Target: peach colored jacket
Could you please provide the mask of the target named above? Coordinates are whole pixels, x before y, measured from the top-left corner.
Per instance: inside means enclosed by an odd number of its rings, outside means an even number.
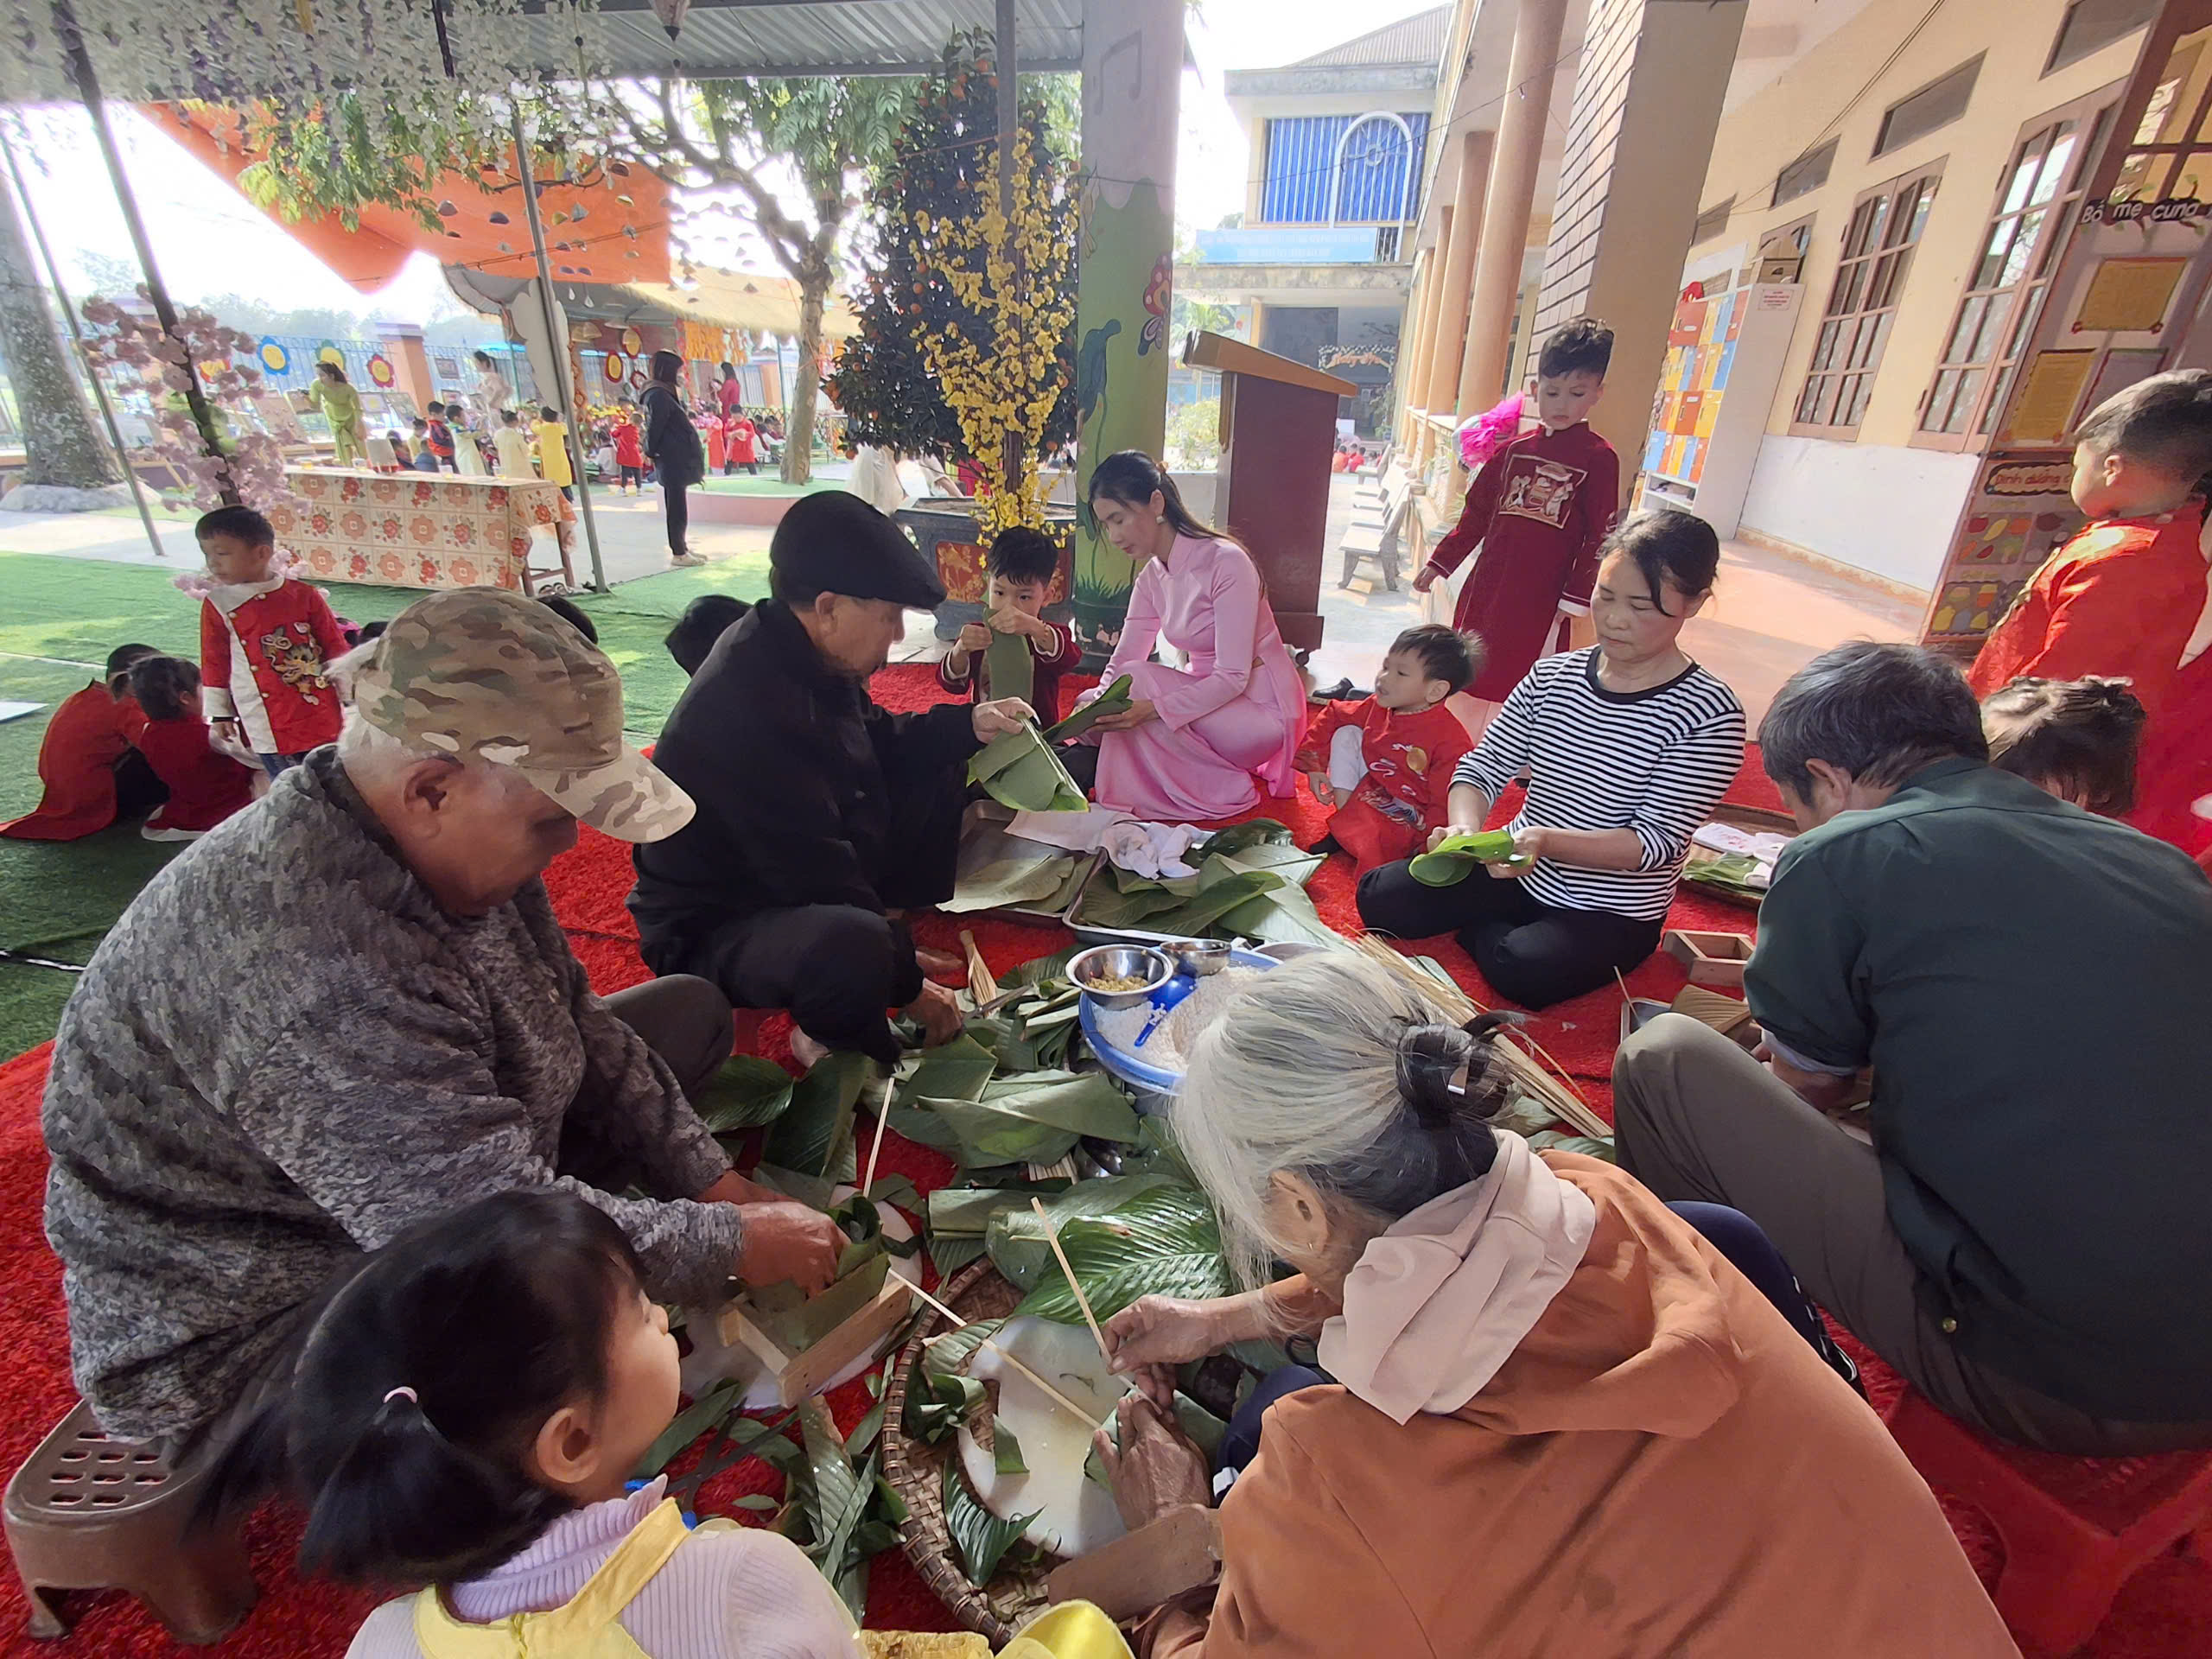
[[[1628,1175],[1593,1160],[1548,1153],[1546,1161],[1597,1204],[1597,1227],[1580,1265],[1496,1377],[1454,1414],[1418,1414],[1402,1427],[1338,1386],[1290,1395],[1267,1414],[1258,1456],[1222,1504],[1224,1575],[1209,1623],[1173,1612],[1154,1622],[1147,1659],[1332,1659],[1350,1655],[1479,1659],[2012,1659],[2017,1652],[1929,1492],[1874,1415],[1751,1285],[1693,1230]]]

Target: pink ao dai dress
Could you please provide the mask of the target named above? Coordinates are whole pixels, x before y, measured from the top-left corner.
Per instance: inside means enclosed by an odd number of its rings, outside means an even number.
[[[1094,794],[1098,802],[1154,821],[1188,822],[1233,817],[1260,800],[1262,783],[1274,797],[1291,795],[1306,713],[1303,686],[1266,598],[1251,556],[1232,542],[1180,536],[1166,561],[1147,561],[1137,576],[1123,632],[1100,681],[1102,687],[1128,673],[1134,699],[1153,702],[1159,717],[1131,730],[1099,734],[1101,754]],[[1187,666],[1180,670],[1147,660],[1163,641],[1186,654]]]

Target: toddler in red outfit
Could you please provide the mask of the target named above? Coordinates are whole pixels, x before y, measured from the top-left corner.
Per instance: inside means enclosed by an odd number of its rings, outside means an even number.
[[[219,507],[202,517],[194,529],[213,585],[203,594],[200,667],[207,713],[219,736],[228,735],[253,751],[272,779],[317,747],[336,741],[342,721],[342,702],[327,671],[329,664],[347,652],[350,644],[319,589],[277,571],[273,530],[265,517],[249,507]]]
[[[193,841],[251,803],[257,774],[213,746],[201,708],[201,674],[189,661],[158,655],[140,659],[130,670],[131,693],[147,717],[137,746],[168,791],[168,801],[143,824],[140,834],[149,842]]]
[[[1317,799],[1336,808],[1326,836],[1312,850],[1349,853],[1360,873],[1411,856],[1446,819],[1446,804],[1453,767],[1472,747],[1472,739],[1445,701],[1476,680],[1485,652],[1481,639],[1439,624],[1408,629],[1395,640],[1376,675],[1374,694],[1357,702],[1332,702],[1311,721],[1298,760]]]

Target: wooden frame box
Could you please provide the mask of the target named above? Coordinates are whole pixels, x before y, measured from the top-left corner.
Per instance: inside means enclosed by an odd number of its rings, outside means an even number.
[[[888,1273],[875,1295],[811,1345],[796,1353],[789,1351],[751,1317],[743,1296],[728,1303],[719,1315],[719,1333],[726,1347],[742,1346],[760,1359],[778,1385],[779,1404],[787,1408],[819,1392],[823,1386],[898,1327],[913,1305],[909,1286],[895,1273]]]
[[[1704,986],[1741,988],[1745,981],[1745,969],[1752,953],[1752,941],[1734,933],[1669,929],[1663,937],[1662,947],[1685,967],[1692,983]]]

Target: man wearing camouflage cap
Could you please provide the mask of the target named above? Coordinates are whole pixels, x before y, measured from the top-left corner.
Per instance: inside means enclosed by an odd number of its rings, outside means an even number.
[[[518,594],[475,588],[424,597],[343,664],[354,701],[344,734],[174,861],[143,890],[94,956],[63,1015],[44,1104],[49,1239],[64,1262],[76,1383],[111,1433],[188,1444],[240,1402],[287,1339],[295,1313],[348,1259],[423,1217],[505,1187],[559,1184],[611,1214],[637,1248],[656,1298],[711,1302],[728,1281],[827,1282],[842,1239],[827,1218],[741,1179],[687,1102],[730,1052],[729,1004],[705,981],[664,978],[603,1001],[591,993],[537,877],[586,823],[632,843],[669,836],[693,816],[690,798],[623,741],[620,683],[608,660],[556,613]]]

